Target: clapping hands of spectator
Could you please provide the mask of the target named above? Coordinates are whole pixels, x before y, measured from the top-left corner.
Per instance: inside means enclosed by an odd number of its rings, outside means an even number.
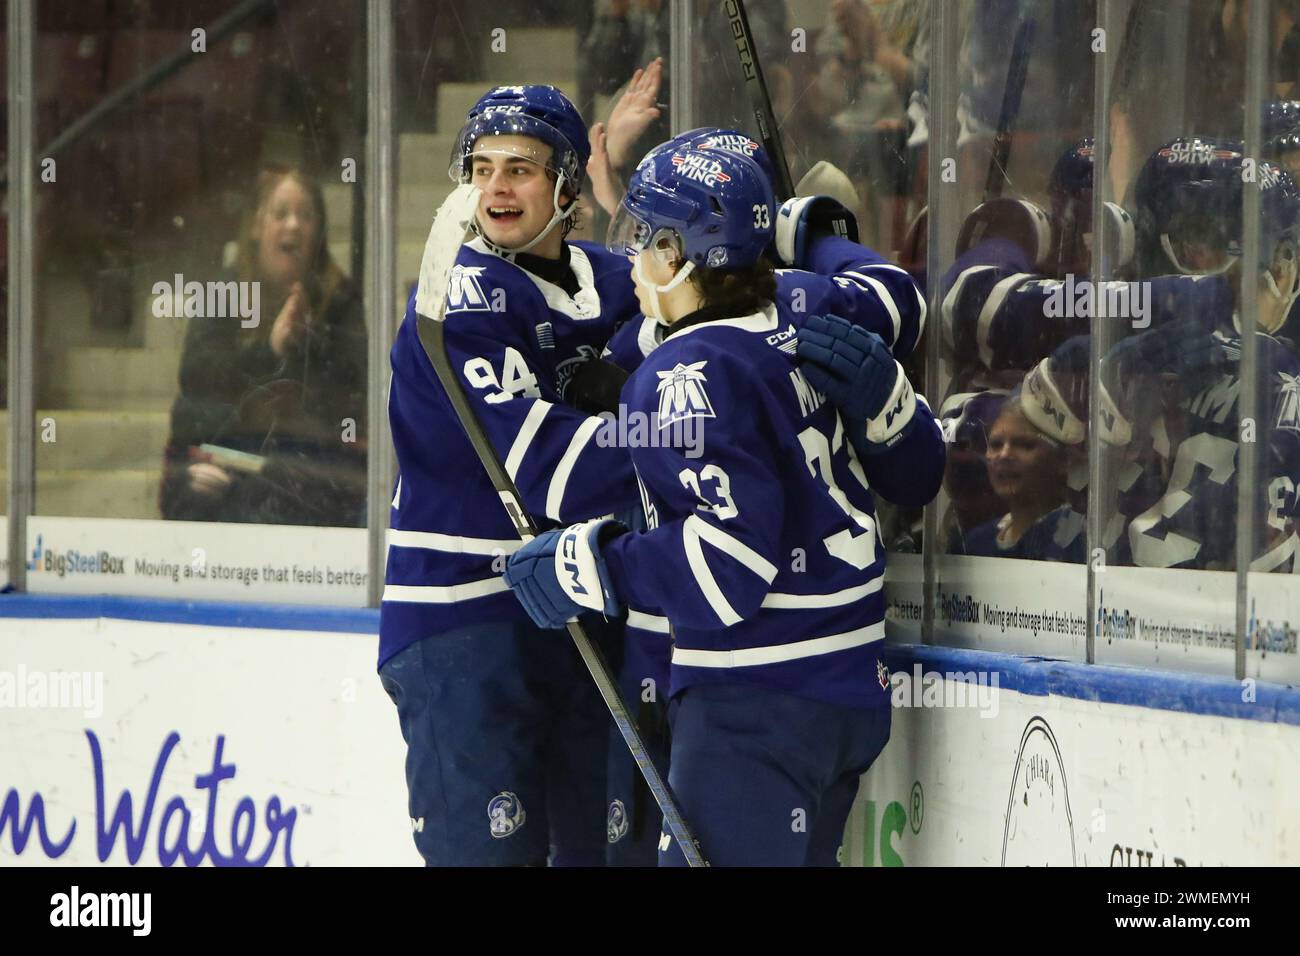
[[[622,197],[623,186],[611,167],[607,151],[607,132],[604,124],[597,122],[590,130],[591,153],[587,167],[587,173],[591,184],[594,197],[598,203],[609,215],[613,216]]]
[[[269,344],[276,356],[283,358],[287,351],[299,341],[309,328],[312,318],[308,297],[303,282],[295,282],[285,303],[276,319],[271,331]]]
[[[614,169],[622,168],[628,160],[627,151],[631,148],[653,121],[659,118],[661,114],[657,101],[662,81],[663,59],[659,57],[652,61],[643,69],[638,69],[613,108],[608,121],[602,128],[607,137],[606,148],[609,164]]]
[[[232,482],[232,477],[227,470],[217,465],[206,462],[192,462],[187,468],[190,491],[211,498],[219,497],[225,494]]]
[[[638,69],[612,111],[608,123],[595,123],[590,130],[591,154],[587,169],[594,197],[601,207],[612,216],[622,198],[623,185],[615,171],[627,160],[627,152],[651,123],[660,116],[657,100],[662,80],[663,58],[656,58],[645,69]]]

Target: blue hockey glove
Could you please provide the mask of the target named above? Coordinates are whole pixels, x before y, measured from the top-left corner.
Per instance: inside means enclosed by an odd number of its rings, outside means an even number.
[[[601,546],[627,529],[609,518],[576,524],[564,529],[545,532],[526,544],[510,557],[504,577],[535,623],[541,628],[562,628],[579,614],[588,611],[599,611],[609,618],[621,613],[621,604],[613,593],[607,568],[600,551]]]
[[[916,402],[915,394],[906,376],[881,337],[834,315],[818,316],[810,316],[798,333],[798,354],[801,371],[810,383],[841,411],[854,434],[861,430],[857,423],[866,422],[865,443],[855,440],[855,447],[867,453],[879,453],[905,437],[913,425]]]
[[[1102,400],[1112,405],[1117,415],[1117,430],[1122,433],[1131,432],[1131,423],[1141,412],[1159,404],[1159,374],[1176,375],[1184,395],[1194,395],[1208,387],[1232,366],[1235,360],[1231,343],[1215,326],[1213,315],[1198,315],[1169,322],[1151,331],[1124,339],[1112,348],[1103,361],[1101,368]]]
[[[807,267],[806,257],[813,238],[822,235],[839,235],[856,242],[858,237],[856,220],[852,213],[838,201],[827,195],[794,198],[786,201],[778,212],[774,240],[776,251],[783,265],[802,269]]]

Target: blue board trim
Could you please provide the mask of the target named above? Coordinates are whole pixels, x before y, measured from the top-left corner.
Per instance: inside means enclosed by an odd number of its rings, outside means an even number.
[[[104,595],[56,595],[9,593],[0,595],[0,618],[103,618],[210,626],[378,634],[379,610],[366,608],[343,608],[282,604],[196,601]]]
[[[997,673],[999,688],[1031,696],[1056,696],[1107,704],[1117,704],[1202,715],[1300,726],[1300,688],[1255,681],[1247,694],[1247,684],[1235,679],[1131,667],[1121,667],[938,646],[887,643],[884,656],[890,669],[911,672],[917,663],[926,671]],[[1253,701],[1242,698],[1253,695]]]
[[[1300,725],[1300,688],[1256,681],[1252,689],[1255,700],[1243,701],[1244,683],[1227,678],[1135,668],[1098,665],[940,646],[887,643],[884,657],[892,670],[911,672],[918,663],[924,671],[998,673],[999,688],[1031,696],[1049,696],[1227,718]],[[104,618],[223,627],[237,627],[377,635],[380,611],[366,608],[334,608],[304,605],[196,601],[100,595],[83,596],[12,593],[0,594],[0,618]]]

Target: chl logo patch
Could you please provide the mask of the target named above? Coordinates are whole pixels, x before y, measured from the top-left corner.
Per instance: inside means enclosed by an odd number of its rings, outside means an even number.
[[[487,813],[492,838],[504,838],[511,835],[524,825],[526,818],[525,812],[521,802],[515,793],[503,790],[488,803]]]
[[[878,660],[877,665],[877,674],[879,683],[883,690],[888,691],[890,688],[890,673],[886,665],[882,660]]]
[[[607,820],[607,839],[610,844],[618,843],[629,831],[628,817],[625,806],[621,800],[615,799],[610,805]]]
[[[658,425],[661,429],[672,423],[692,418],[716,418],[715,412],[705,389],[706,378],[702,371],[708,360],[686,365],[679,363],[671,370],[658,372],[659,382],[657,388],[659,396]]]

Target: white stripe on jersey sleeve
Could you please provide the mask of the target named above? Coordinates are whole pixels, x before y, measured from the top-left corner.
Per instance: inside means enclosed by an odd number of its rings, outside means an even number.
[[[772,592],[768,594],[762,603],[762,608],[781,609],[805,609],[837,607],[853,603],[881,590],[884,577],[878,577],[864,584],[826,594],[796,594]]]
[[[955,311],[965,284],[969,279],[980,272],[993,270],[997,267],[990,265],[970,267],[962,272],[953,284],[949,292],[942,301],[941,306],[943,340],[951,350],[956,348],[952,324],[954,320]]]
[[[924,330],[928,314],[928,305],[915,281],[907,271],[901,267],[890,263],[877,263],[861,266],[860,269],[877,269],[897,272],[907,277],[916,298],[918,307],[917,331],[916,342],[919,342]]]
[[[696,537],[704,540],[733,558],[760,577],[769,585],[779,570],[759,554],[723,530],[707,522],[697,514],[692,514],[685,521],[684,532],[689,528]]]
[[[670,631],[670,625],[667,617],[655,615],[629,608],[627,620],[627,627],[668,635]]]
[[[446,604],[458,602],[491,595],[510,590],[503,577],[496,577],[487,579],[450,586],[415,586],[386,584],[381,600],[390,602]]]
[[[696,515],[689,516],[683,526],[683,543],[689,567],[698,586],[714,612],[724,626],[730,626],[742,620],[726,599],[714,578],[703,554],[700,536],[691,525],[692,520],[698,520]]]
[[[891,347],[896,344],[901,333],[901,315],[891,293],[885,285],[877,279],[851,271],[839,274],[853,277],[867,283],[889,313],[893,329],[893,334],[889,343]]]
[[[522,546],[520,539],[490,539],[469,537],[430,532],[408,531],[391,529],[386,533],[389,546],[427,549],[450,553],[494,556],[500,554],[512,554]]]
[[[548,488],[545,510],[546,515],[554,520],[560,521],[560,514],[568,481],[578,458],[592,436],[603,425],[603,419],[596,417],[590,417],[583,422],[575,432],[567,449],[557,465]]]
[[[1023,281],[1034,278],[1030,273],[1016,273],[998,282],[994,287],[984,305],[979,316],[977,326],[977,344],[981,359],[986,367],[992,367],[993,353],[988,341],[989,332],[992,320],[1011,290]]]
[[[552,407],[551,403],[540,400],[535,400],[526,417],[510,449],[505,462],[505,468],[512,481],[516,481],[518,470],[528,449],[542,422]]]
[[[679,666],[722,668],[754,666],[779,663],[841,651],[883,640],[885,633],[884,621],[853,631],[779,645],[732,650],[708,650],[673,648],[672,663]]]

